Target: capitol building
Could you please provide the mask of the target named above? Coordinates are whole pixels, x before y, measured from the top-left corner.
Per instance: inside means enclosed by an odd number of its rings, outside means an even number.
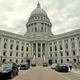
[[[37,66],[38,65],[43,65],[44,62],[47,62],[48,64],[57,63],[76,63],[77,61],[77,55],[80,55],[80,29],[71,31],[69,32],[57,35],[54,35],[51,31],[52,24],[51,23],[49,18],[48,17],[47,13],[41,8],[40,3],[38,3],[37,6],[37,8],[32,11],[30,16],[26,24],[25,23],[26,27],[26,31],[24,35],[15,34],[7,31],[0,30],[0,61],[4,62],[3,63],[11,61],[16,62],[18,64],[23,63],[25,61],[31,63],[35,62]]]

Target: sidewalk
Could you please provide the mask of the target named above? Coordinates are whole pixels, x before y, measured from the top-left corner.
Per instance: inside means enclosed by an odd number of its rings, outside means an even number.
[[[70,71],[78,74],[80,74],[80,69],[74,69],[74,68]]]

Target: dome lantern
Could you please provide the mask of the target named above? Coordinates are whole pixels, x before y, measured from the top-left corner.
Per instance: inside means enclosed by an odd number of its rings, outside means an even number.
[[[40,8],[40,3],[38,1],[37,8]]]

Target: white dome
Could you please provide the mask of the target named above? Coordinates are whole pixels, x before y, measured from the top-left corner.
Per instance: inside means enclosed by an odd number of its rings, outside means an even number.
[[[47,16],[47,13],[41,8],[39,2],[37,5],[37,8],[32,11],[31,16],[38,15],[40,14],[41,15]]]

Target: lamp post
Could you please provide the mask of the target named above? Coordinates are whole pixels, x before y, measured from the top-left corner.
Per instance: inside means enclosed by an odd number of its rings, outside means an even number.
[[[77,64],[79,64],[79,54],[76,55],[77,59]]]

